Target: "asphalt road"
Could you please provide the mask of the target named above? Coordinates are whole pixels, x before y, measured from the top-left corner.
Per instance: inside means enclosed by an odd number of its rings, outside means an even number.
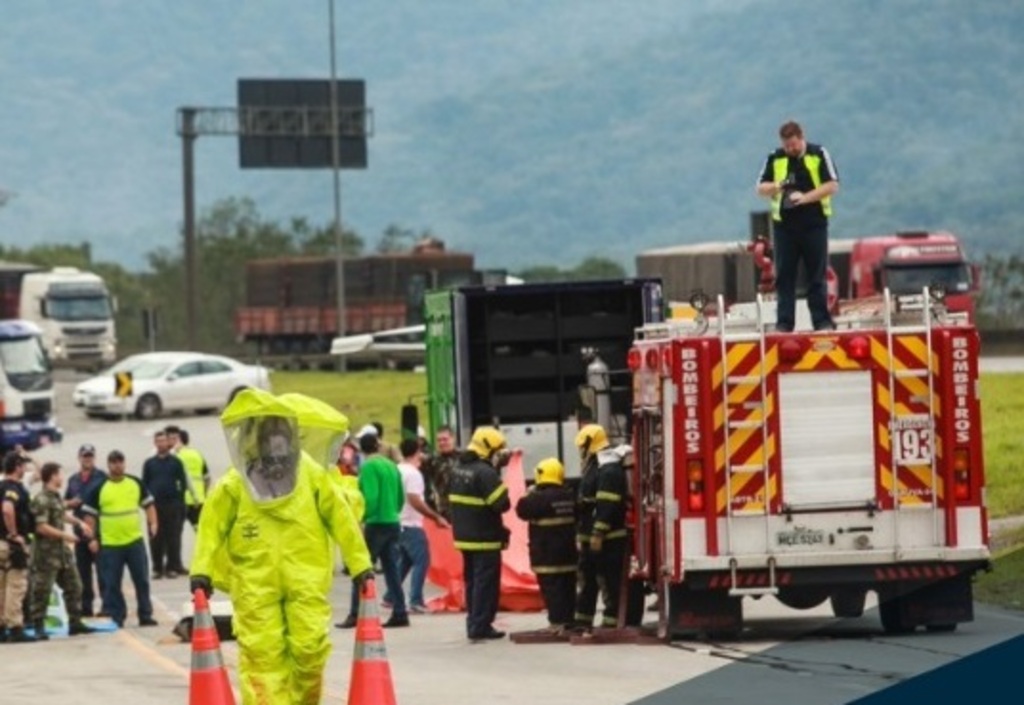
[[[976,620],[951,634],[920,633],[899,637],[884,636],[874,609],[858,620],[837,620],[824,608],[803,612],[789,611],[770,598],[745,603],[747,629],[739,641],[719,644],[679,641],[670,646],[627,646],[516,645],[509,641],[470,645],[465,639],[461,614],[413,616],[412,628],[386,631],[387,649],[398,703],[428,705],[511,703],[611,705],[633,702],[654,705],[682,702],[751,703],[844,703],[1023,633],[1024,615],[978,607]],[[170,633],[188,597],[186,578],[152,583],[158,628],[138,628],[131,613],[125,630],[36,644],[0,646],[0,702],[41,705],[105,705],[110,702],[139,702],[155,705],[187,703],[191,650]],[[101,459],[114,447],[126,453],[130,472],[138,472],[144,458],[151,453],[151,433],[168,422],[90,421],[70,405],[70,383],[60,384],[58,408],[66,435],[63,443],[38,450],[37,460],[57,460],[72,468],[78,445],[85,442],[96,444]],[[354,633],[331,629],[333,651],[326,675],[325,703],[345,703]],[[175,420],[187,429],[217,475],[229,464],[217,417],[186,417]],[[498,627],[513,630],[538,628],[544,624],[543,615],[501,613]],[[331,594],[336,619],[347,611],[349,582],[339,575]],[[223,656],[234,681],[238,658],[236,643],[223,643]],[[192,553],[193,534],[185,528],[184,555]]]

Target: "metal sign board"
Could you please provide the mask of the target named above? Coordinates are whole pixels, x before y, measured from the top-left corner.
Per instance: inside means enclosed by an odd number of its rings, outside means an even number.
[[[333,167],[330,81],[314,79],[239,79],[237,84],[240,119],[239,142],[240,168],[329,168]],[[340,80],[336,82],[338,108],[336,130],[339,141],[339,168],[367,168],[367,116],[364,80]]]

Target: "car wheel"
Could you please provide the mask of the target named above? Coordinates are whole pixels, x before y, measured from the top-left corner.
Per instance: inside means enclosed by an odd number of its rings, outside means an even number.
[[[138,400],[135,410],[136,418],[143,419],[154,419],[158,417],[162,408],[161,402],[157,396],[153,394],[146,394]]]
[[[250,387],[238,387],[233,389],[229,395],[227,402],[227,404],[230,404],[240,392]]]

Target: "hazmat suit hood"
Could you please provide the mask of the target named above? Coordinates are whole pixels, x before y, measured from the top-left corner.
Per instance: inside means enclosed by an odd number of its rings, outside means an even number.
[[[300,393],[288,393],[278,396],[278,400],[293,410],[296,416],[302,450],[309,454],[313,460],[328,470],[336,469],[343,446],[350,436],[349,430],[350,426],[349,419],[342,413],[323,401]]]
[[[246,389],[238,394],[221,415],[221,421],[232,461],[253,501],[260,504],[288,497],[295,489],[301,450],[297,416],[294,410],[271,394],[258,389]]]

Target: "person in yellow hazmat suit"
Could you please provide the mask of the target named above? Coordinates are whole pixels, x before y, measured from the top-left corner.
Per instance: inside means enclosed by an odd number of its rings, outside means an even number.
[[[365,511],[365,500],[359,488],[357,475],[343,473],[339,467],[339,460],[350,435],[348,417],[322,400],[299,393],[287,393],[278,396],[279,400],[291,407],[296,413],[302,449],[324,468],[329,478],[337,485],[352,508],[357,520],[361,521]]]
[[[233,465],[208,495],[199,525],[190,576],[190,588],[212,594],[216,563],[226,557],[230,562],[226,585],[217,584],[229,592],[234,608],[233,625],[239,648],[239,672],[244,703],[251,705],[313,704],[321,701],[323,671],[331,648],[327,630],[331,612],[328,598],[332,577],[329,549],[331,538],[341,547],[348,570],[359,587],[373,576],[369,553],[351,508],[315,461],[301,450],[297,412],[270,393],[250,388],[239,393],[220,416]]]

